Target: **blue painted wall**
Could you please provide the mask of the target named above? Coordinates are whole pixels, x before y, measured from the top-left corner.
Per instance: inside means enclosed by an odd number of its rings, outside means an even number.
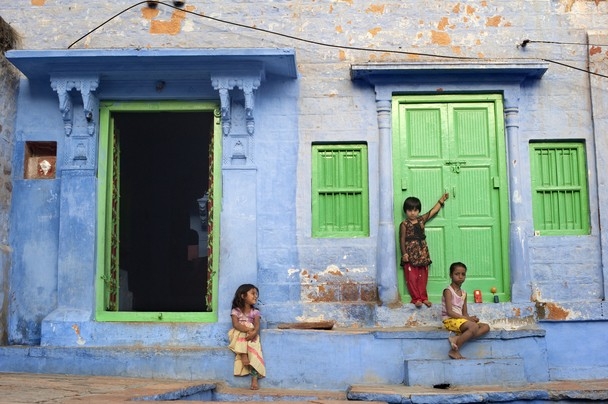
[[[69,170],[52,180],[23,180],[24,142],[56,140],[59,158],[70,154],[69,143],[49,75],[54,67],[41,62],[31,67],[33,76],[21,79],[13,150],[10,276],[1,279],[11,299],[4,309],[9,344],[61,346],[175,345],[225,347],[231,297],[240,282],[257,283],[266,327],[270,329],[280,322],[334,320],[344,328],[438,326],[438,307],[414,312],[391,299],[396,291],[392,205],[392,171],[386,151],[390,149],[390,118],[381,114],[392,94],[495,93],[504,94],[509,187],[512,302],[475,308],[494,326],[536,326],[546,330],[547,370],[551,378],[604,377],[608,360],[595,355],[605,345],[603,303],[606,292],[607,229],[608,189],[605,180],[608,120],[605,78],[562,66],[566,64],[607,75],[604,45],[608,37],[600,31],[608,22],[605,2],[520,2],[416,4],[385,2],[374,4],[341,1],[325,4],[216,2],[212,5],[191,1],[186,8],[198,12],[212,12],[223,18],[345,47],[331,48],[217,24],[164,7],[154,11],[141,6],[77,44],[76,49],[97,49],[98,68],[111,69],[115,49],[162,49],[281,48],[294,49],[297,75],[269,72],[255,93],[255,131],[248,152],[249,164],[242,168],[230,165],[231,137],[225,135],[220,229],[219,322],[210,325],[97,323],[94,318],[96,199],[95,165],[84,170]],[[535,237],[531,222],[528,144],[531,140],[577,139],[585,141],[589,181],[591,234],[585,236]],[[367,142],[369,150],[370,237],[360,239],[316,239],[311,237],[311,146],[313,142]],[[41,51],[64,48],[77,36],[131,4],[120,0],[107,5],[89,4],[95,13],[84,12],[87,4],[47,4],[43,1],[24,6],[6,6],[2,15],[25,36],[24,49]],[[195,77],[191,83],[167,80],[166,91],[159,94],[152,85],[157,78],[153,66],[143,74],[122,81],[102,76],[95,94],[98,100],[161,99],[220,99],[207,77]],[[353,65],[374,69],[374,62],[393,62],[393,71],[352,77]],[[564,42],[558,46],[534,43],[517,47],[526,36]],[[439,59],[413,54],[420,52],[452,57],[467,56],[478,60]],[[570,346],[582,336],[593,342],[577,346],[574,369]],[[226,71],[240,66],[227,59],[212,59],[206,68],[219,60]],[[527,63],[542,66],[543,74],[522,78],[532,69]],[[380,358],[394,353],[378,344]],[[267,355],[278,358],[278,346],[271,345]],[[85,129],[81,118],[75,120],[75,130]],[[351,50],[345,44],[363,47],[371,51]],[[377,49],[409,50],[409,55]],[[345,293],[345,285],[355,285],[355,292]],[[269,333],[271,340],[291,337]],[[359,361],[354,353],[347,366]],[[69,21],[72,30],[60,30]],[[65,61],[75,54],[66,50]],[[75,117],[83,107],[77,103]]]

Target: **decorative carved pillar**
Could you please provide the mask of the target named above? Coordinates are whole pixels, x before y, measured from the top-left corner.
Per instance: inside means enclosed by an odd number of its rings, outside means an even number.
[[[517,106],[507,104],[509,100],[505,98],[505,106],[504,111],[508,153],[508,163],[510,191],[510,261],[512,281],[512,302],[529,302],[531,293],[531,282],[530,267],[528,261],[528,240],[532,231],[529,214],[525,209],[522,198],[522,181],[523,175],[520,155],[519,116],[519,111]]]
[[[57,93],[59,100],[59,107],[64,123],[63,160],[57,167],[62,170],[60,187],[59,216],[57,294],[57,308],[44,319],[42,326],[44,340],[54,338],[55,325],[59,323],[76,323],[91,319],[94,299],[95,270],[96,262],[95,258],[96,236],[95,231],[97,207],[96,194],[97,183],[95,174],[97,151],[96,131],[99,113],[99,102],[94,93],[99,84],[99,77],[51,77],[51,86]],[[82,106],[75,96],[77,92],[81,92]]]
[[[257,235],[257,172],[254,151],[255,137],[254,104],[255,92],[259,87],[263,78],[261,67],[257,74],[253,73],[224,72],[211,75],[212,87],[219,92],[221,122],[223,138],[222,175],[222,191],[223,195],[221,228],[222,242],[222,250],[231,252],[222,256],[224,270],[220,278],[219,293],[229,295],[242,283],[257,283],[258,266]]]
[[[390,92],[383,98],[377,90],[376,104],[379,133],[378,162],[379,166],[379,225],[377,259],[377,280],[379,296],[383,304],[391,304],[399,301],[399,297],[397,285],[397,276],[395,268],[396,257],[395,236],[395,230],[393,218],[393,202],[392,171],[391,132],[391,105]]]

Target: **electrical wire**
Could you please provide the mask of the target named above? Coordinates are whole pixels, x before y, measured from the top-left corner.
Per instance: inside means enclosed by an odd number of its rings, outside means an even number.
[[[220,23],[257,31],[289,39],[314,45],[340,49],[379,53],[390,53],[446,59],[467,60],[484,60],[480,58],[424,53],[398,50],[392,49],[374,49],[342,45],[330,44],[273,31],[217,18],[198,13],[159,1],[151,0],[137,2],[115,14],[70,44],[66,49],[69,49],[79,42],[119,16],[136,7],[143,4],[149,5],[154,4],[154,7],[159,4],[193,15],[211,20]],[[576,70],[600,77],[608,78],[608,75],[601,74],[549,59],[542,58],[534,60],[540,60]],[[525,47],[530,43],[552,43],[561,44],[584,45],[579,43],[563,43],[548,41],[536,41],[525,39],[517,47]],[[529,60],[529,58],[509,58],[506,60]],[[591,45],[594,46],[605,46],[603,45]]]
[[[518,46],[525,47],[529,43],[541,43],[548,44],[569,45],[589,46],[600,47],[608,47],[608,45],[602,44],[582,43],[566,42],[554,41],[536,40],[524,39],[520,45]]]

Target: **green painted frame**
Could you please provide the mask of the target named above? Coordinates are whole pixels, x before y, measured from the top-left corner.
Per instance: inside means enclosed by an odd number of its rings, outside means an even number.
[[[217,253],[211,255],[211,264],[213,269],[212,280],[212,304],[213,310],[208,312],[130,312],[110,311],[105,308],[105,297],[107,292],[107,285],[116,280],[109,279],[110,270],[109,265],[111,235],[111,210],[112,152],[111,135],[113,126],[112,113],[117,112],[177,112],[181,111],[202,112],[209,112],[214,114],[214,126],[213,153],[216,157],[212,167],[214,182],[210,199],[214,200],[217,205],[221,198],[221,126],[218,103],[210,101],[135,101],[117,102],[108,101],[100,103],[100,118],[98,172],[97,256],[95,291],[96,301],[96,321],[138,322],[217,322],[218,313],[218,279],[219,257]],[[210,219],[219,232],[219,204],[212,209]],[[212,251],[219,252],[219,236],[211,237]]]
[[[584,141],[570,140],[558,141],[534,141],[529,143],[530,165],[532,192],[532,211],[535,235],[542,236],[587,235],[591,234],[589,199],[589,192],[587,170],[587,155]],[[557,184],[542,184],[541,177],[541,171],[536,158],[536,152],[541,149],[553,150],[562,149],[573,149],[577,151],[577,164],[572,164],[572,168],[576,168],[578,183],[569,185]],[[572,210],[580,213],[577,221],[573,220],[575,215],[566,218],[565,222],[576,222],[580,228],[545,229],[540,218],[549,208],[544,205],[543,198],[539,195],[540,191],[562,193],[578,190],[580,197]],[[560,161],[555,161],[556,167],[564,169]],[[558,222],[560,226],[564,224],[563,220]]]
[[[312,237],[317,238],[346,238],[369,237],[369,196],[368,157],[368,147],[367,143],[312,143],[312,179],[311,183]],[[339,152],[352,149],[360,151],[361,161],[361,173],[350,173],[360,179],[361,183],[360,193],[361,197],[360,214],[361,226],[361,230],[340,230],[324,231],[320,230],[319,210],[321,206],[319,194],[321,187],[318,183],[320,175],[317,162],[320,153],[324,151],[335,151]],[[341,188],[339,187],[333,190],[337,193],[345,194],[356,189],[347,187]],[[340,172],[343,177],[348,173]],[[338,177],[334,179],[338,182]]]

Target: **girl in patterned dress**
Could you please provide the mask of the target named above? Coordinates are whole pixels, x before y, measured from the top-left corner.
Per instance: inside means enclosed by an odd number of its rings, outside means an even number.
[[[430,308],[432,304],[429,300],[427,291],[428,273],[428,268],[432,261],[431,260],[426,240],[425,229],[425,223],[434,217],[444,205],[445,201],[449,198],[449,194],[445,193],[431,209],[431,210],[420,216],[421,207],[421,203],[419,199],[415,197],[409,197],[405,199],[403,206],[403,210],[406,215],[406,219],[400,224],[399,234],[401,254],[401,264],[404,270],[404,275],[412,303],[417,307],[424,305]]]
[[[259,291],[257,287],[251,284],[244,284],[239,286],[235,294],[232,304],[231,316],[232,320],[232,328],[229,332],[229,348],[235,353],[234,372],[234,376],[244,376],[251,375],[251,390],[259,390],[258,379],[265,377],[266,373],[265,365],[260,340],[260,324],[261,312],[254,306],[257,302]]]

